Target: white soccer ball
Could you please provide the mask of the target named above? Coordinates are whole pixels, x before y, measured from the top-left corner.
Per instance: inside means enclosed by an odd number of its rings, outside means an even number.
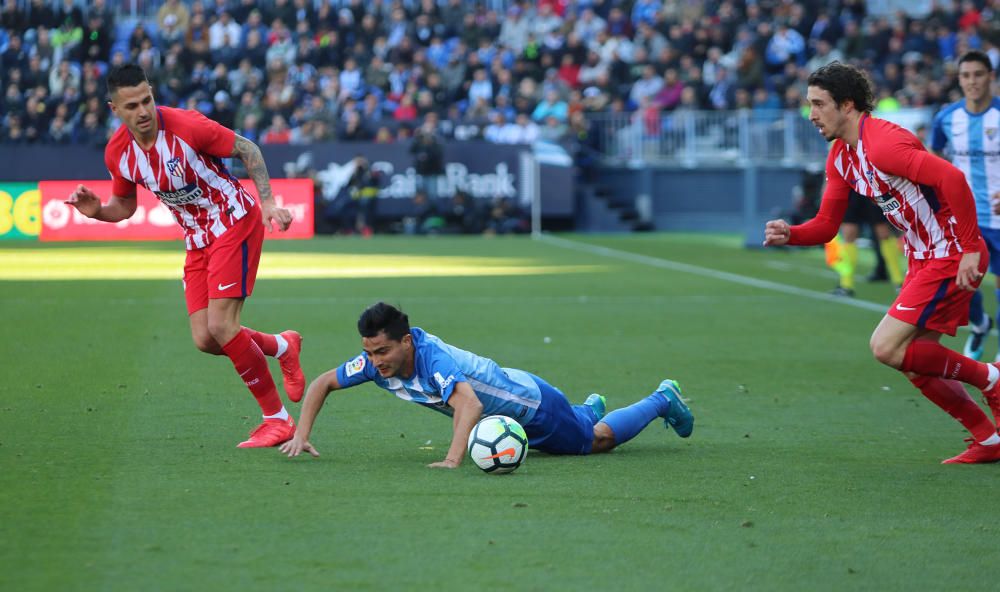
[[[468,443],[468,451],[474,463],[485,472],[493,474],[500,474],[512,472],[521,465],[526,456],[528,448],[528,438],[522,426],[512,418],[499,415],[494,415],[481,419],[470,432]]]

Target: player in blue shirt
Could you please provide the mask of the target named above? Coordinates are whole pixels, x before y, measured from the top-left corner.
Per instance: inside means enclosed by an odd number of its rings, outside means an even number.
[[[1000,99],[992,95],[993,69],[989,57],[981,51],[968,51],[959,60],[959,82],[964,98],[943,108],[933,120],[931,149],[940,154],[947,148],[953,164],[964,173],[975,199],[979,227],[989,249],[990,271],[996,276],[997,298],[1000,302]],[[977,291],[971,303],[969,319],[971,332],[964,350],[965,355],[976,360],[982,357],[985,339],[995,322],[984,312],[982,295]],[[1000,361],[1000,352],[995,360]]]
[[[682,437],[689,437],[693,429],[694,417],[681,399],[679,385],[673,380],[664,380],[652,394],[628,407],[605,414],[604,396],[592,394],[583,405],[571,405],[563,393],[537,376],[521,370],[500,367],[496,362],[450,345],[417,327],[410,328],[408,316],[393,306],[380,302],[365,310],[357,323],[364,351],[361,355],[319,376],[307,389],[295,437],[279,449],[291,458],[305,451],[316,457],[320,455],[308,440],[316,417],[330,392],[371,381],[401,398],[453,417],[453,437],[445,458],[429,467],[457,468],[466,455],[466,444],[472,428],[483,416],[504,415],[515,419],[525,428],[531,447],[548,453],[582,455],[608,451],[634,437],[655,418],[660,417]]]

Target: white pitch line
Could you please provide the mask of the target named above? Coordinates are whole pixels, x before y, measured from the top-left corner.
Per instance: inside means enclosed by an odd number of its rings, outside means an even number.
[[[883,314],[887,311],[888,304],[843,297],[737,274],[670,260],[584,243],[543,234],[539,239],[545,242],[568,249],[622,260],[658,268],[682,272],[709,278],[817,300],[849,306]]]

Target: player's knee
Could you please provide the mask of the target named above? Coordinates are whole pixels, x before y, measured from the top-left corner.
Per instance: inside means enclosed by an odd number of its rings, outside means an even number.
[[[217,344],[223,344],[227,343],[239,332],[240,326],[229,321],[229,319],[223,318],[218,319],[210,317],[207,323],[207,329],[210,336]]]
[[[594,438],[592,444],[591,453],[597,453],[609,451],[615,447],[615,438],[613,430],[605,422],[598,422],[593,429]]]
[[[897,347],[874,338],[870,341],[870,347],[873,355],[876,360],[883,364],[897,369],[901,366],[903,356]]]
[[[205,331],[191,334],[195,347],[202,352],[212,354],[217,354],[221,353],[221,349],[218,344],[209,332]]]

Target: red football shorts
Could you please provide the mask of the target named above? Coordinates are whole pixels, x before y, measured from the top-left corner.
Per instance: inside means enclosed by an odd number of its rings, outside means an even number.
[[[908,260],[909,268],[900,292],[888,312],[889,316],[912,325],[953,336],[959,327],[968,324],[969,305],[974,292],[960,289],[955,285],[961,255],[940,259]],[[984,247],[980,252],[979,272],[985,274],[989,265],[989,256]]]
[[[261,254],[264,232],[261,209],[255,206],[241,219],[207,247],[200,249],[188,250],[183,275],[185,296],[189,315],[208,306],[209,299],[226,298],[245,298],[252,293]]]

